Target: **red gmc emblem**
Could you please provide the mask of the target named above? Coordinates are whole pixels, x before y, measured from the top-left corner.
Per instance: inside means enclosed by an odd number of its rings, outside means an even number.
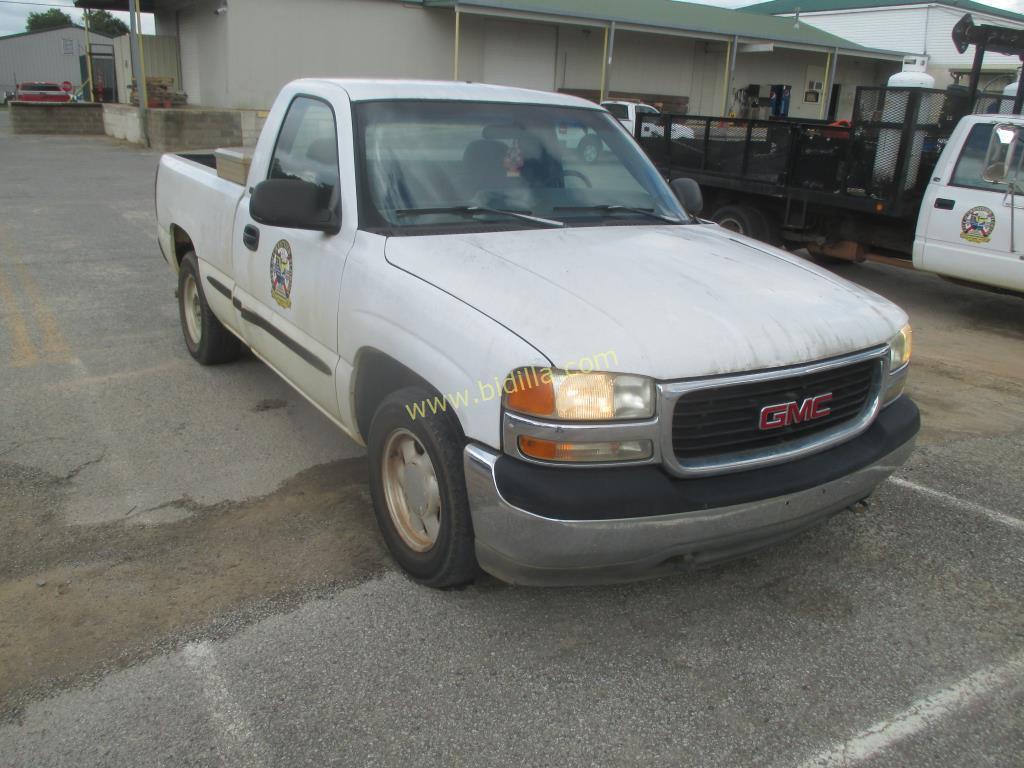
[[[805,399],[802,403],[794,401],[766,406],[761,409],[760,413],[759,428],[763,430],[771,430],[821,418],[830,414],[831,410],[828,404],[832,399],[832,392]]]

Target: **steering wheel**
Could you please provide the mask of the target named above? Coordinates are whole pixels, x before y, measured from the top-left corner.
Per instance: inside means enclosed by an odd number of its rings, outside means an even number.
[[[581,179],[587,188],[592,188],[593,186],[588,177],[580,171],[572,170],[563,170],[563,178],[574,177]]]

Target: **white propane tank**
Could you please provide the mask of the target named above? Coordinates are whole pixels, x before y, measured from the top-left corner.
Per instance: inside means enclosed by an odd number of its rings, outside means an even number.
[[[934,88],[935,84],[935,78],[925,72],[903,71],[891,76],[887,82],[888,87]]]
[[[1004,87],[1002,94],[1005,98],[1001,100],[999,114],[1013,114],[1013,100],[1016,96],[1019,82],[1018,80]]]
[[[889,128],[880,130],[874,166],[873,176],[876,183],[892,182],[902,132],[898,129]],[[891,76],[887,82],[888,88],[912,88],[933,89],[936,80],[925,71],[928,60],[925,56],[908,56],[903,59],[902,71]],[[904,122],[909,96],[908,92],[886,92],[882,116],[882,122]],[[924,138],[924,131],[915,131],[903,184],[905,190],[911,188],[916,180],[919,170]],[[922,123],[923,99],[914,122]]]

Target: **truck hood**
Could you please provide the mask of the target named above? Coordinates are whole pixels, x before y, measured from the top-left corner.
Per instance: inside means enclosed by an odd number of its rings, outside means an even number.
[[[507,232],[388,238],[386,248],[387,261],[471,305],[519,335],[559,367],[574,367],[575,361],[605,353],[611,369],[667,380],[778,367],[843,355],[887,342],[907,320],[904,312],[889,301],[786,252],[711,225],[552,228]]]

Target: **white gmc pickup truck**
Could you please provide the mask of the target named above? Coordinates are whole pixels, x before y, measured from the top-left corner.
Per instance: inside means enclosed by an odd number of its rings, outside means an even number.
[[[690,568],[774,543],[863,500],[910,454],[920,424],[917,408],[903,392],[911,351],[907,315],[892,303],[789,254],[700,220],[700,190],[685,179],[668,186],[622,126],[599,106],[570,96],[477,84],[316,79],[291,82],[273,105],[243,185],[219,176],[211,155],[164,155],[156,182],[160,248],[177,276],[181,323],[188,351],[201,365],[228,362],[246,345],[352,438],[367,447],[372,498],[383,537],[396,560],[415,580],[437,587],[465,583],[483,569],[511,583],[556,584],[621,580]],[[607,150],[587,164],[565,136],[596,133]]]

